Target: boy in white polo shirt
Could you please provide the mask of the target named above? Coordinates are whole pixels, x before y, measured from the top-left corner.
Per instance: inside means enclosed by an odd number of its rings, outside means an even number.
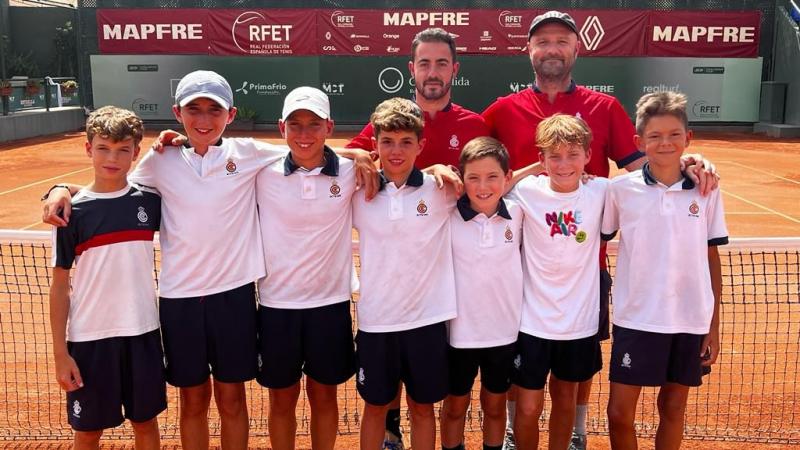
[[[524,287],[524,299],[513,382],[519,387],[514,426],[517,447],[524,450],[538,448],[538,421],[544,405],[544,386],[551,371],[549,390],[552,404],[549,426],[549,449],[566,449],[570,442],[578,383],[589,379],[601,368],[599,343],[597,336],[599,317],[599,263],[597,257],[601,241],[600,230],[607,179],[598,178],[583,184],[580,179],[591,156],[591,131],[583,120],[570,115],[558,114],[541,121],[536,130],[536,138],[540,153],[539,157],[548,175],[522,179],[509,195],[520,204],[525,214],[523,229]]]
[[[719,306],[721,290],[720,262],[717,246],[727,244],[728,238],[720,190],[715,190],[705,197],[700,194],[698,187],[681,173],[680,158],[693,136],[687,125],[686,97],[672,91],[644,95],[637,104],[635,142],[649,160],[641,170],[613,179],[608,190],[603,228],[604,239],[610,239],[619,230],[621,234],[614,287],[613,340],[610,368],[611,389],[608,410],[611,444],[614,449],[637,449],[634,421],[641,386],[660,386],[657,405],[660,419],[655,444],[657,448],[679,448],[683,436],[684,417],[689,387],[702,385],[702,371],[716,361],[719,350]]]
[[[446,321],[456,316],[455,291],[449,220],[457,199],[450,188],[439,189],[433,176],[426,175],[414,167],[415,158],[422,150],[423,113],[416,104],[407,99],[393,98],[379,104],[370,119],[376,134],[373,138],[382,166],[382,188],[370,203],[360,194],[353,199],[353,224],[358,229],[361,266],[361,293],[358,305],[358,333],[356,338],[357,388],[365,403],[360,436],[362,450],[375,450],[383,441],[386,410],[397,393],[400,381],[405,384],[411,420],[412,445],[416,450],[434,449],[436,425],[433,404],[445,398],[448,389]]]
[[[449,396],[444,400],[441,416],[442,449],[463,449],[465,416],[470,403],[470,393],[479,368],[481,375],[481,407],[483,414],[483,450],[501,450],[505,428],[505,403],[515,356],[523,293],[523,275],[520,247],[522,235],[523,212],[517,203],[502,198],[511,181],[508,152],[500,142],[490,137],[479,137],[469,141],[460,154],[460,167],[466,193],[458,200],[457,209],[451,215],[451,228],[458,315],[449,322]]]
[[[350,310],[352,263],[352,198],[356,190],[353,161],[336,155],[324,142],[334,129],[328,97],[317,88],[299,87],[288,94],[284,102],[279,128],[291,151],[257,176],[256,191],[267,276],[259,281],[259,335],[260,369],[257,379],[270,393],[269,416],[270,440],[274,449],[294,449],[296,426],[295,410],[300,391],[300,379],[306,373],[306,388],[311,409],[311,436],[313,449],[329,450],[334,448],[338,424],[337,386],[350,378],[354,371],[354,349]]]
[[[209,446],[208,410],[213,392],[222,422],[221,440],[225,448],[243,449],[247,447],[249,428],[244,382],[255,378],[257,371],[256,310],[255,281],[266,274],[256,207],[255,184],[258,171],[285,154],[282,148],[248,139],[223,139],[222,135],[236,114],[232,91],[226,80],[215,72],[196,71],[188,74],[178,83],[173,111],[188,135],[187,145],[160,153],[149,151],[128,178],[135,183],[156,188],[162,196],[160,240],[162,253],[159,292],[159,310],[169,383],[180,388],[181,404],[181,441],[184,448],[201,449]],[[57,189],[45,209],[52,211],[68,207],[69,190]]]

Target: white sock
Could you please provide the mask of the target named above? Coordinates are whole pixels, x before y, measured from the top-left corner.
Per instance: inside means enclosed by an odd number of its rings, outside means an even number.
[[[515,415],[516,401],[508,400],[506,406],[507,414],[506,429],[507,433],[513,433],[513,427]]]
[[[586,420],[588,409],[588,405],[576,405],[576,412],[574,424],[574,431],[576,434],[585,435],[586,433]]]

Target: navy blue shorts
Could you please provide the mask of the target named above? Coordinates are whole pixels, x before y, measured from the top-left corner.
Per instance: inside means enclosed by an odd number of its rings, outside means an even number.
[[[462,396],[470,393],[480,369],[481,386],[491,393],[500,394],[507,392],[511,383],[511,375],[514,368],[513,362],[516,355],[516,342],[507,345],[485,348],[457,348],[448,346],[450,395]]]
[[[167,382],[178,387],[190,387],[205,383],[211,373],[216,381],[231,383],[245,382],[255,378],[257,371],[257,341],[256,326],[257,316],[255,283],[249,283],[240,287],[224,292],[200,297],[186,298],[160,298],[159,306],[167,368]]]
[[[66,393],[66,409],[69,424],[75,431],[97,431],[118,426],[127,418],[134,422],[143,422],[153,419],[167,407],[161,336],[158,329],[141,335],[128,337],[114,337],[92,341],[78,342],[68,342],[68,350],[80,370],[84,386],[74,391]]]
[[[518,336],[517,347],[517,356],[514,361],[515,370],[512,376],[512,380],[514,384],[526,389],[536,390],[543,389],[547,381],[549,371],[558,379],[569,382],[581,382],[591,379],[601,365],[597,360],[601,358],[599,342],[596,335],[584,338],[571,340],[553,340],[540,338],[520,332]]]
[[[424,404],[435,403],[442,400],[447,396],[449,389],[447,349],[447,330],[444,322],[404,331],[371,333],[359,330],[356,337],[356,358],[357,364],[356,383],[359,394],[368,403],[374,405],[387,405],[396,397],[401,380],[405,384],[407,395],[417,403]]]
[[[672,334],[658,333],[630,329],[614,325],[609,378],[611,382],[640,386],[662,386],[668,382],[694,387],[702,385],[703,366],[700,354],[704,335],[681,333]]]
[[[309,309],[282,309],[259,306],[259,371],[257,379],[260,385],[270,388],[285,388],[293,385],[299,381],[303,373],[321,384],[334,385],[345,383],[355,372],[355,361],[350,304],[350,300],[338,303]]]

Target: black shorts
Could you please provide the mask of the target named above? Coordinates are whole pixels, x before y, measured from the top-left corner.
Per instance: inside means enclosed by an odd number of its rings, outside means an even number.
[[[96,431],[121,425],[126,418],[134,422],[144,422],[154,418],[167,407],[161,338],[159,329],[141,335],[128,337],[116,337],[84,342],[68,342],[68,350],[78,367],[85,386],[66,394],[68,422],[75,431]]]
[[[245,382],[255,378],[257,371],[256,299],[254,282],[231,290],[201,297],[185,298],[160,298],[160,315],[167,368],[167,382],[178,387],[192,387],[206,382],[211,372],[216,381],[231,383]]]
[[[703,370],[700,354],[703,340],[705,336],[685,333],[668,334],[629,329],[614,325],[609,378],[611,382],[640,386],[661,386],[668,382],[689,386],[701,386]]]
[[[584,338],[571,340],[553,340],[540,338],[520,332],[518,336],[517,347],[517,355],[514,361],[515,370],[512,375],[512,380],[514,384],[526,389],[536,390],[543,389],[546,383],[548,373],[551,372],[558,379],[569,382],[580,382],[588,380],[598,371],[599,364],[597,359],[601,358],[599,343],[596,335]]]
[[[285,388],[293,385],[299,381],[303,373],[321,384],[336,385],[345,382],[352,376],[355,370],[355,362],[350,305],[350,300],[334,304],[306,309],[282,309],[259,306],[259,372],[257,378],[259,384],[269,388]]]
[[[603,341],[610,339],[610,326],[609,313],[610,293],[612,285],[612,279],[607,269],[600,269],[600,310],[599,317],[598,340]]]
[[[357,385],[358,392],[367,403],[374,405],[387,405],[396,397],[401,380],[405,385],[408,396],[417,403],[426,404],[435,403],[444,399],[448,392],[447,333],[445,322],[434,324],[409,330],[394,332],[372,333],[359,330],[356,337]]]
[[[488,348],[456,348],[448,345],[449,374],[450,386],[449,395],[462,396],[470,393],[479,370],[480,369],[482,387],[491,393],[500,394],[505,393],[509,389],[511,382],[511,374],[514,367],[513,362],[516,355],[516,343]]]

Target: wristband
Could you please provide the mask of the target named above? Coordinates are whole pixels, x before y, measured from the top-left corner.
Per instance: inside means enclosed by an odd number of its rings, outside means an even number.
[[[56,184],[58,185],[53,185],[41,198],[40,200],[43,201],[49,198],[50,193],[54,190],[58,188],[63,188],[68,190],[69,192],[69,186],[62,184]]]

